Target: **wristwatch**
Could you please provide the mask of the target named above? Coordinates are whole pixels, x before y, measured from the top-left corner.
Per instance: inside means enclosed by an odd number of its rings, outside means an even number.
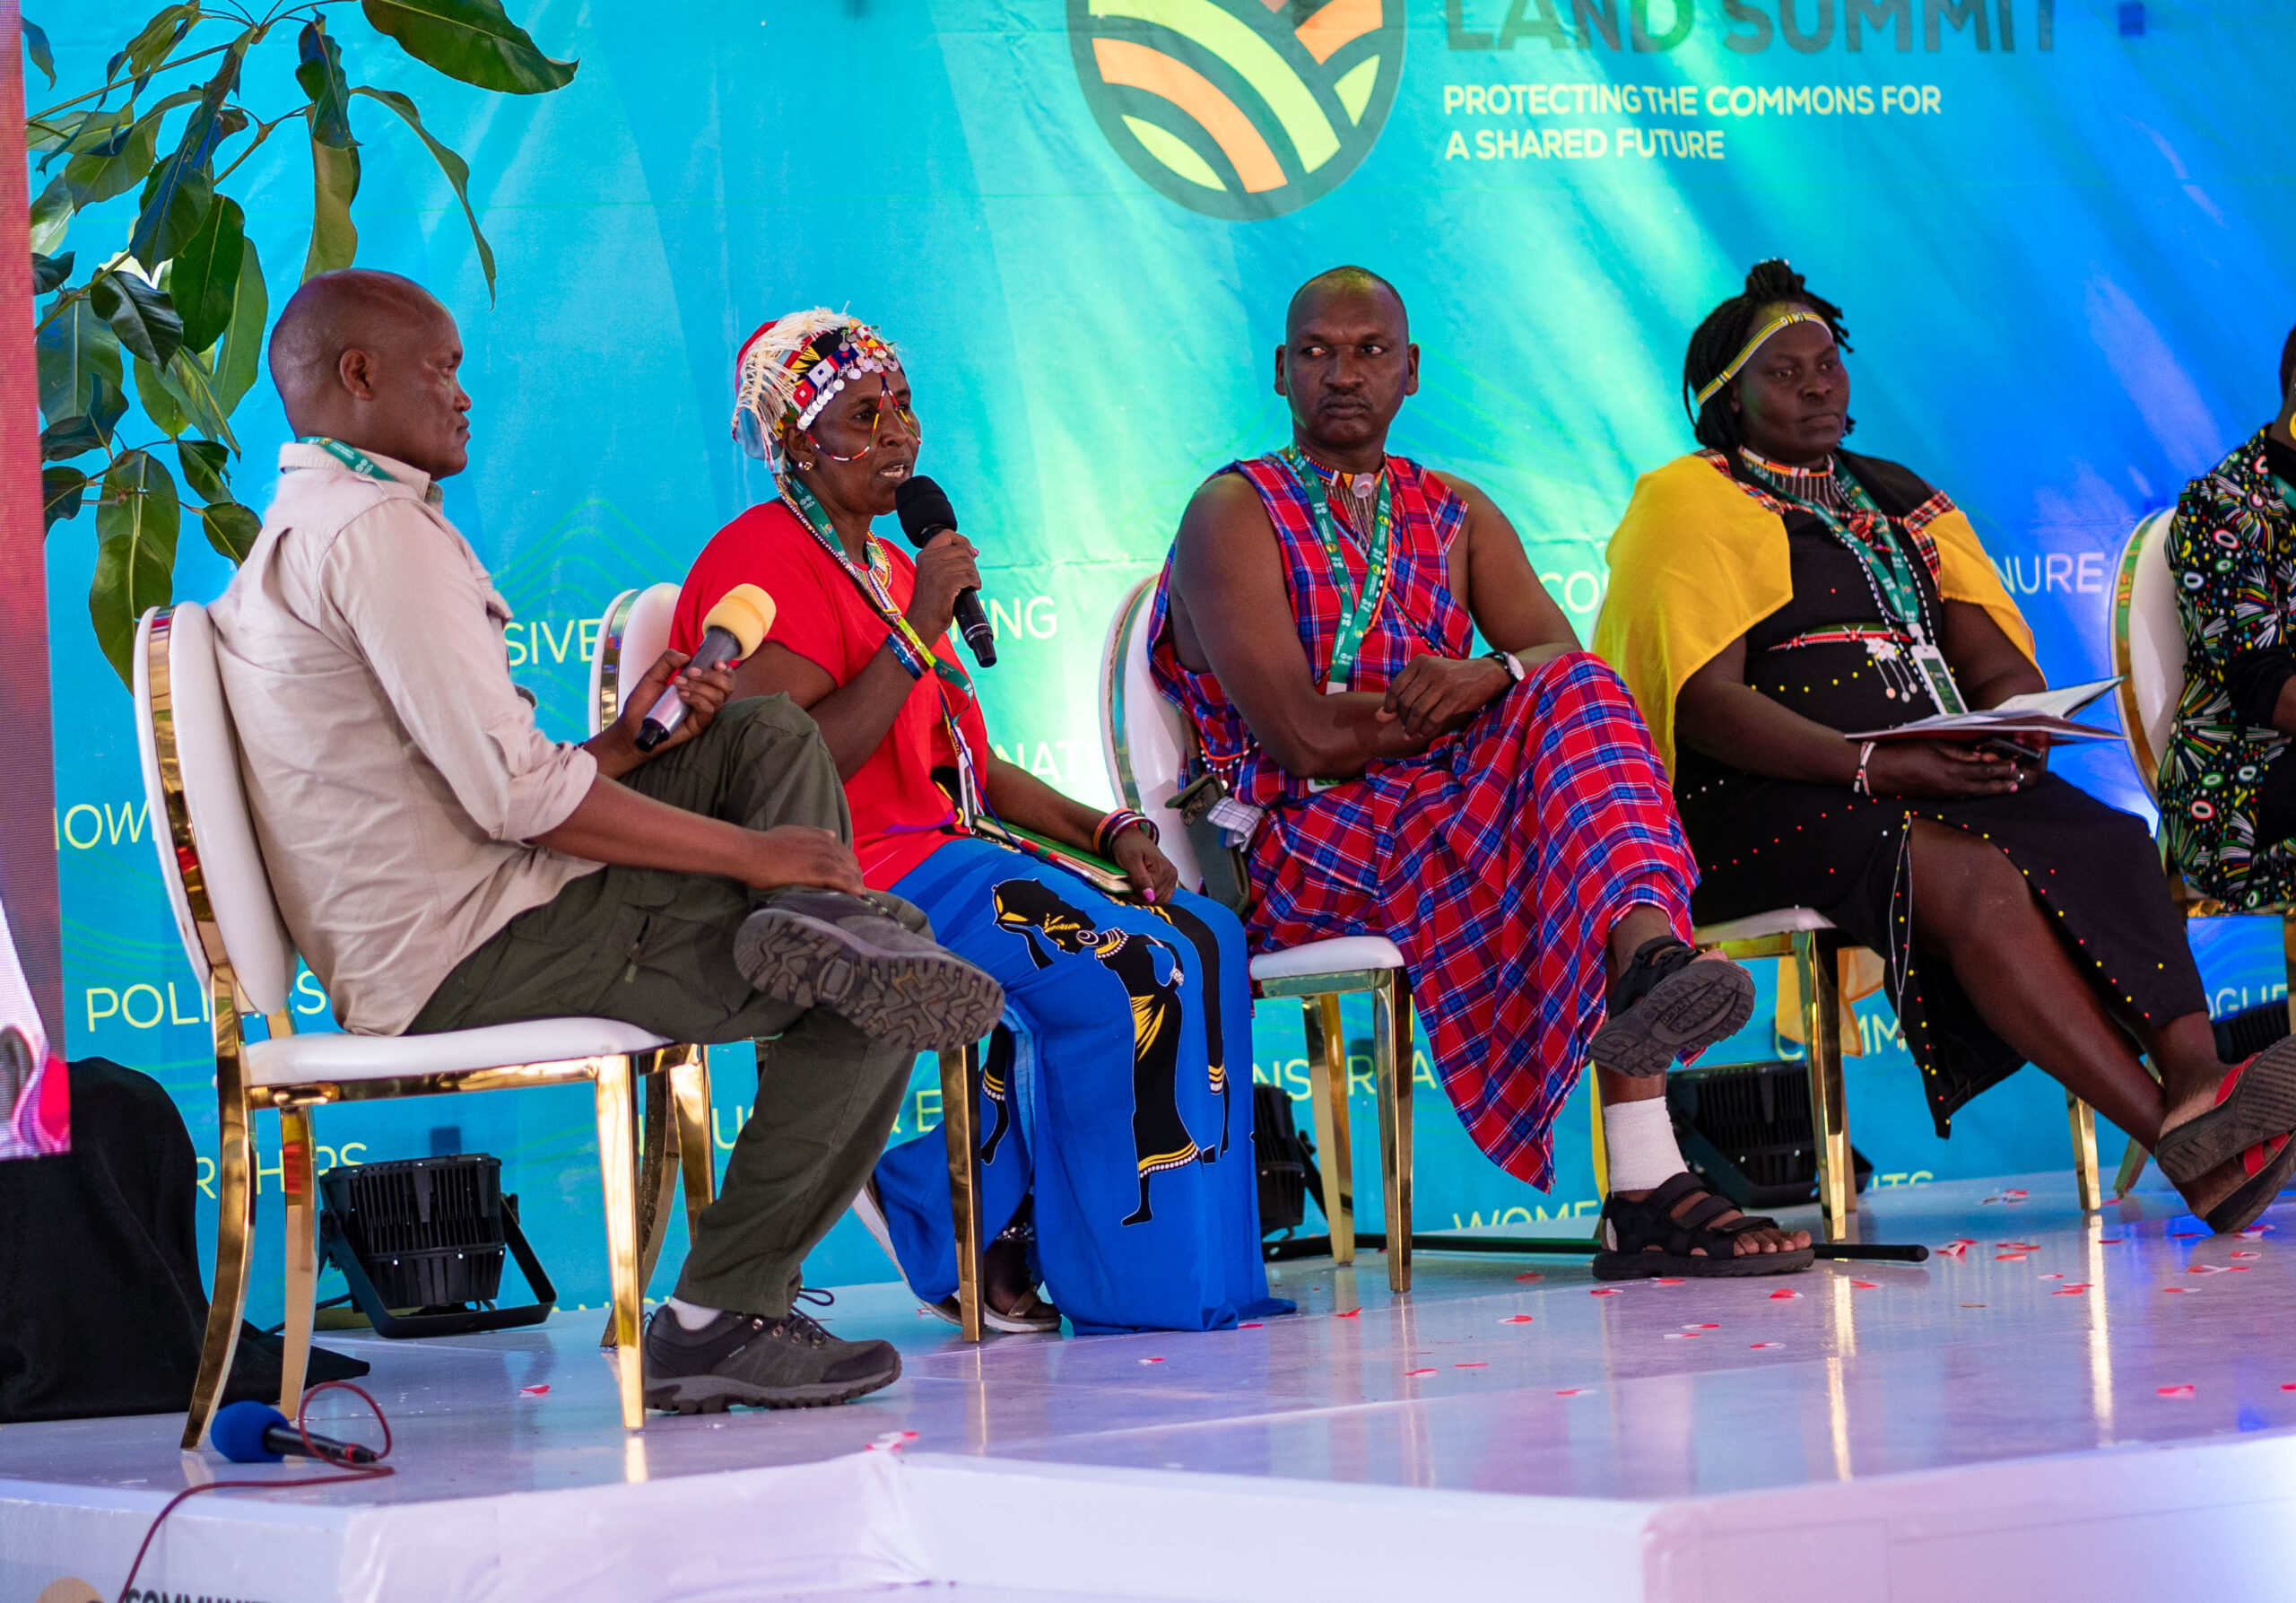
[[[1488,658],[1500,663],[1509,674],[1511,683],[1520,684],[1526,676],[1526,671],[1519,660],[1510,652],[1495,649],[1483,655]]]

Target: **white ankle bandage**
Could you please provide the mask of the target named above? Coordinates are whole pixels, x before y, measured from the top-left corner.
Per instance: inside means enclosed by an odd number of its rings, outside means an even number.
[[[1685,1168],[1672,1128],[1666,1099],[1661,1096],[1605,1105],[1603,1113],[1608,1154],[1608,1183],[1613,1192],[1650,1190]]]

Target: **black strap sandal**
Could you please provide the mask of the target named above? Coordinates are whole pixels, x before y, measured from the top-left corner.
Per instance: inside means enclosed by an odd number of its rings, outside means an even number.
[[[1747,1215],[1722,1224],[1712,1222],[1735,1207],[1687,1172],[1678,1172],[1639,1201],[1614,1194],[1606,1199],[1601,1214],[1600,1250],[1591,1266],[1596,1279],[1613,1280],[1661,1276],[1703,1277],[1748,1277],[1793,1273],[1809,1269],[1815,1259],[1812,1249],[1738,1255],[1735,1238],[1748,1232],[1780,1228],[1773,1218]],[[1702,1197],[1676,1219],[1673,1211],[1692,1195]]]
[[[1738,1032],[1752,1015],[1756,993],[1752,980],[1738,964],[1726,961],[1700,961],[1694,948],[1670,936],[1645,942],[1610,987],[1606,1000],[1607,1020],[1590,1042],[1589,1054],[1597,1066],[1616,1074],[1640,1076],[1664,1075],[1684,1055],[1696,1052]]]
[[[2296,1037],[2285,1038],[2227,1071],[2214,1105],[2208,1111],[2160,1135],[2153,1152],[2163,1175],[2179,1186],[2196,1180],[2258,1143],[2296,1129]]]

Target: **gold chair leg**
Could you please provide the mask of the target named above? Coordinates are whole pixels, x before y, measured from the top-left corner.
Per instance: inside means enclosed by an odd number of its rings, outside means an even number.
[[[961,1333],[966,1342],[983,1340],[981,1265],[981,1221],[978,1133],[978,1049],[974,1044],[959,1050],[940,1052],[943,1119],[951,1184],[955,1255],[958,1272]]]
[[[638,1222],[631,1104],[632,1059],[623,1054],[598,1059],[595,1100],[612,1293],[613,1361],[616,1369],[624,1429],[636,1431],[644,1424]]]
[[[2100,1209],[2103,1203],[2094,1112],[2092,1107],[2069,1090],[2066,1094],[2068,1117],[2074,1157],[2074,1172],[2080,1206],[2084,1214]]]
[[[1310,1083],[1313,1127],[1334,1260],[1342,1265],[1352,1264],[1356,1249],[1347,1067],[1339,996],[1333,994],[1302,999]]]
[[[1599,1243],[1602,1238],[1602,1222],[1598,1206],[1609,1197],[1609,1172],[1606,1128],[1599,1081],[1590,1062],[1586,1074],[1592,1126],[1590,1149],[1598,1207],[1594,1230],[1595,1237]]]
[[[279,1410],[291,1420],[297,1416],[304,1389],[314,1321],[317,1273],[317,1207],[312,1115],[308,1106],[288,1106],[281,1108],[282,1174],[286,1227],[283,1340]]]
[[[1838,987],[1838,940],[1831,931],[1795,931],[1792,941],[1803,1004],[1805,1048],[1823,1233],[1828,1241],[1848,1240],[1856,1196],[1853,1163],[1846,1125],[1846,1100],[1842,1077]]]
[[[1373,991],[1374,1020],[1373,1049],[1380,1139],[1388,1276],[1391,1292],[1408,1293],[1412,1285],[1413,1142],[1413,1028],[1409,980],[1405,971],[1396,970]]]
[[[673,1159],[674,1128],[666,1065],[670,1055],[683,1049],[667,1047],[636,1059],[634,1094],[642,1087],[644,1109],[642,1123],[633,1132],[639,1154],[639,1171],[636,1192],[639,1285],[641,1301],[650,1284],[660,1255],[679,1170]],[[610,1312],[598,1346],[609,1349],[616,1345],[615,1317]]]
[[[2133,1135],[2127,1140],[2117,1176],[2113,1195],[2115,1199],[2124,1197],[2132,1189],[2143,1174],[2150,1156],[2149,1150]],[[2149,1075],[2158,1082],[2160,1078],[2159,1070],[2147,1056],[2138,1059]]]
[[[235,1356],[251,1264],[254,1226],[254,1204],[250,1119],[236,996],[225,983],[212,997],[218,1089],[217,1242],[213,1286],[201,1355],[180,1445],[187,1451],[198,1449],[219,1404]]]
[[[668,1070],[674,1105],[690,1243],[698,1234],[702,1213],[714,1199],[715,1159],[711,1122],[711,1091],[707,1046],[687,1047],[686,1055]]]

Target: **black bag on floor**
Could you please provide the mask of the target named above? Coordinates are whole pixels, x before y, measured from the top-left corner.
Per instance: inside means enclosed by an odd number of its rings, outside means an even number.
[[[1305,1219],[1305,1197],[1313,1189],[1321,1207],[1321,1188],[1311,1141],[1295,1127],[1291,1097],[1278,1085],[1254,1083],[1254,1145],[1257,1174],[1260,1218],[1263,1235],[1298,1229]]]
[[[164,1089],[152,1077],[100,1058],[69,1065],[73,1148],[67,1154],[0,1163],[0,1423],[172,1412],[187,1408],[208,1311],[195,1240],[196,1156],[180,1113]],[[282,1343],[244,1324],[225,1400],[277,1400]],[[309,1381],[364,1375],[366,1363],[313,1348]]]

